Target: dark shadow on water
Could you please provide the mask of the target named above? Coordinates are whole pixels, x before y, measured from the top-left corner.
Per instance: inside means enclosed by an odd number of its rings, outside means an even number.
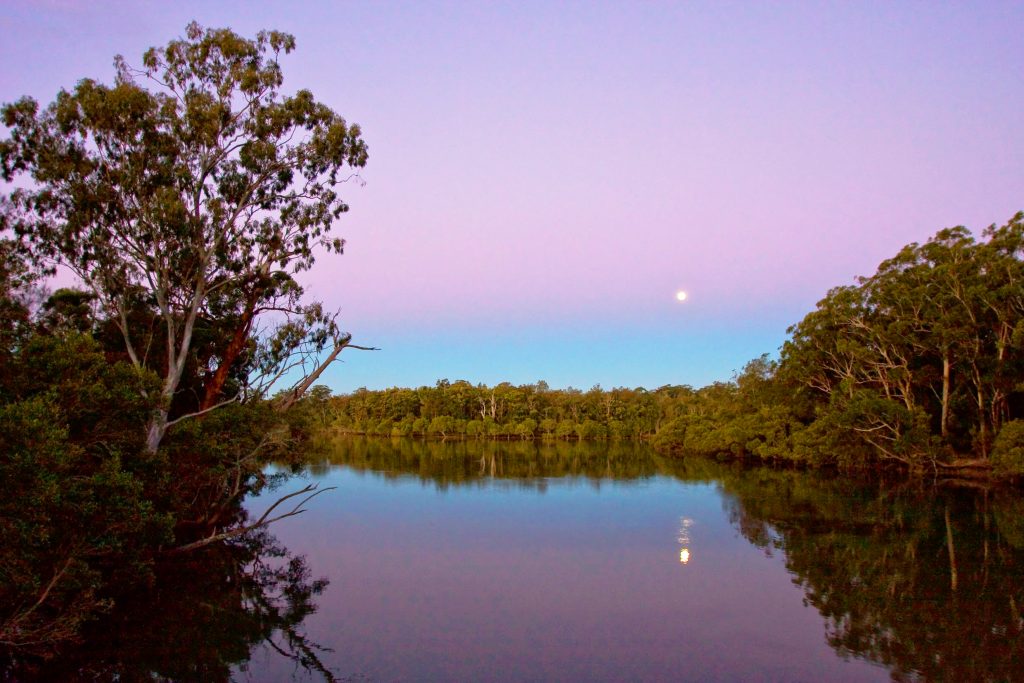
[[[309,639],[302,631],[302,621],[316,609],[315,599],[326,587],[326,581],[312,578],[303,558],[289,554],[269,533],[259,533],[237,542],[216,545],[157,563],[149,584],[116,596],[108,613],[88,624],[81,642],[64,646],[47,658],[10,656],[0,661],[0,681],[115,681],[128,682],[161,680],[211,682],[247,679],[245,663],[262,647],[293,663],[295,671],[308,680],[338,680],[321,662],[321,655],[328,650]]]

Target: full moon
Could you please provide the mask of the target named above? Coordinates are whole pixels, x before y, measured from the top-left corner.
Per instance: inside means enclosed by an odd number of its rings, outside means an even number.
[[[677,300],[681,302],[686,300],[688,296],[686,291],[681,290],[677,292],[675,296]]]

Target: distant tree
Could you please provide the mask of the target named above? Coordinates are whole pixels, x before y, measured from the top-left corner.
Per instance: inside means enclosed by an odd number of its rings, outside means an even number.
[[[531,418],[526,418],[516,426],[516,432],[522,439],[532,439],[535,435],[538,425],[536,421]]]
[[[557,425],[555,431],[555,436],[560,439],[568,439],[576,436],[577,432],[577,424],[568,420],[562,420]]]
[[[316,385],[310,389],[304,401],[309,404],[311,410],[320,426],[325,427],[329,425],[333,417],[333,411],[330,399],[332,394],[330,388],[324,385]]]
[[[455,419],[448,415],[443,415],[435,417],[431,421],[428,430],[430,434],[440,435],[442,438],[446,438],[455,431]]]
[[[475,419],[466,422],[465,431],[466,435],[470,437],[479,437],[484,435],[484,429],[482,421]]]

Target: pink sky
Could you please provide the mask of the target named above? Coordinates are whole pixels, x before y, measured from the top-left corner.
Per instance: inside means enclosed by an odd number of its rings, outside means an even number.
[[[309,3],[185,3],[7,2],[0,6],[1,101],[29,94],[46,101],[84,75],[110,81],[115,52],[138,62],[144,49],[179,35],[190,19],[250,35],[262,27],[295,33],[299,49],[284,62],[287,85],[308,88],[349,119],[361,123],[371,151],[364,184],[345,190],[352,211],[339,222],[338,233],[349,240],[346,256],[323,259],[307,280],[311,294],[342,310],[348,327],[360,341],[382,347],[381,353],[354,355],[328,376],[333,389],[431,383],[438,378],[523,382],[545,379],[554,386],[696,384],[727,378],[752,357],[777,350],[786,332],[831,286],[848,283],[909,242],[924,240],[940,228],[963,223],[976,231],[1023,208],[1024,161],[1022,3],[939,5],[935,3]],[[679,287],[691,292],[684,305],[672,298]]]

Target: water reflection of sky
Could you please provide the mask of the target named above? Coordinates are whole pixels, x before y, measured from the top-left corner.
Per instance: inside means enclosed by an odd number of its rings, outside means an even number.
[[[730,522],[717,487],[658,477],[625,482],[605,480],[598,487],[581,478],[546,479],[544,488],[485,484],[441,489],[412,477],[392,478],[335,467],[319,480],[338,489],[317,498],[305,515],[279,523],[275,533],[292,550],[306,553],[315,574],[328,576],[332,583],[306,627],[311,637],[334,649],[326,661],[341,674],[364,674],[374,680],[888,680],[885,670],[858,660],[842,661],[825,642],[822,618],[808,606],[778,557],[768,557],[741,537]],[[286,671],[257,658],[250,667],[271,677]]]

